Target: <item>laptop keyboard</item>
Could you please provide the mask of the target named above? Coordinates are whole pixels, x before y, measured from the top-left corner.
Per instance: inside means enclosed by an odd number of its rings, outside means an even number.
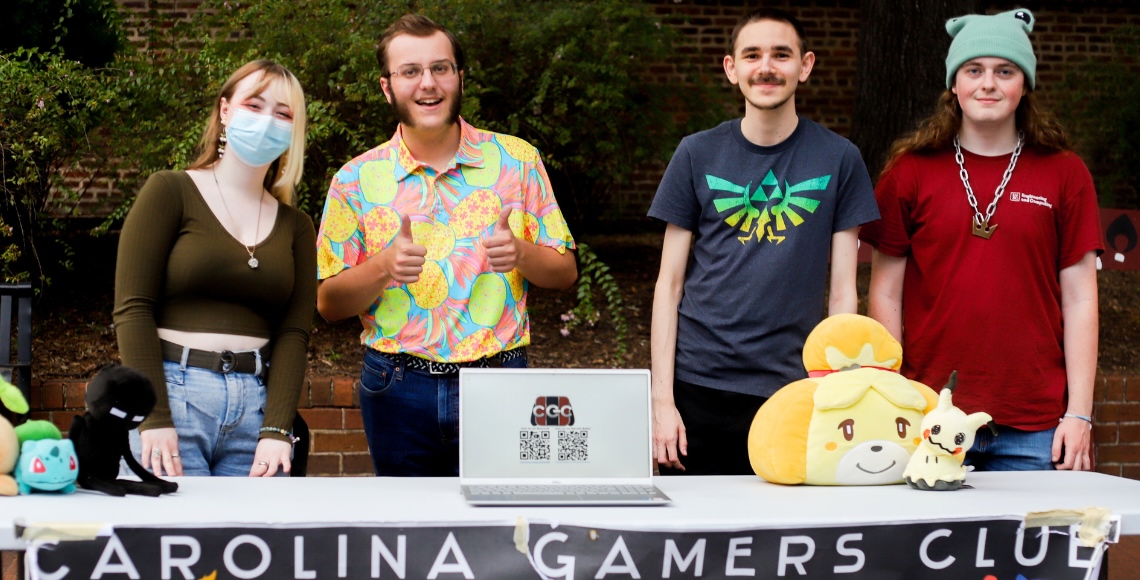
[[[653,486],[631,485],[474,485],[468,487],[471,493],[478,495],[511,496],[552,495],[559,496],[652,496],[656,490]]]

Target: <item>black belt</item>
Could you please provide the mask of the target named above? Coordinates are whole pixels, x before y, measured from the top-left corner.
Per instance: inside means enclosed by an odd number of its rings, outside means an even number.
[[[232,372],[250,374],[264,373],[267,369],[269,358],[270,350],[268,346],[259,349],[262,367],[258,369],[256,352],[252,351],[235,352],[226,350],[219,352],[190,349],[185,362],[186,366],[224,373]],[[163,358],[169,361],[181,363],[183,358],[184,347],[164,340],[160,340]]]
[[[376,351],[381,355],[387,358],[397,366],[402,366],[408,369],[426,371],[432,374],[458,374],[461,368],[501,368],[505,362],[526,356],[525,346],[497,353],[474,361],[455,363],[433,361],[405,353],[385,353]]]

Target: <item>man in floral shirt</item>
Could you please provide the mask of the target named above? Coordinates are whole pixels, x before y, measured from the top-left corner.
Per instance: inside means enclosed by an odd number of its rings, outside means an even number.
[[[460,367],[526,367],[525,347],[530,339],[526,300],[528,284],[560,289],[569,287],[577,278],[573,241],[558,206],[537,149],[519,138],[476,129],[459,117],[465,64],[462,50],[453,34],[424,16],[405,15],[385,31],[376,54],[382,69],[381,87],[400,123],[391,140],[351,160],[333,177],[318,235],[318,311],[330,321],[359,315],[363,325],[362,342],[366,347],[361,379],[360,406],[376,474],[387,476],[455,476],[458,469],[458,371]]]

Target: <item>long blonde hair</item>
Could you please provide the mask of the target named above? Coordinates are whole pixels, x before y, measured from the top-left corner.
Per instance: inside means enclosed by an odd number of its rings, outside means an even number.
[[[201,169],[211,166],[220,159],[217,147],[223,128],[221,121],[221,99],[232,100],[237,84],[250,75],[258,73],[263,74],[252,93],[257,94],[274,82],[283,80],[287,89],[286,103],[292,111],[293,117],[292,141],[289,149],[272,163],[266,175],[264,186],[278,201],[291,206],[295,204],[295,189],[302,177],[305,141],[306,117],[304,94],[299,81],[288,69],[274,61],[259,59],[248,63],[236,70],[223,84],[214,104],[198,147],[199,153],[196,159],[190,164],[189,169]]]
[[[891,146],[887,161],[881,175],[889,171],[902,155],[912,152],[931,152],[951,147],[954,138],[960,130],[962,119],[962,112],[956,95],[949,88],[941,94],[933,114],[923,121],[917,130],[898,139]],[[1016,127],[1025,134],[1025,145],[1033,146],[1054,152],[1073,149],[1067,135],[1057,120],[1051,114],[1040,111],[1033,91],[1029,91],[1022,98],[1015,112]]]

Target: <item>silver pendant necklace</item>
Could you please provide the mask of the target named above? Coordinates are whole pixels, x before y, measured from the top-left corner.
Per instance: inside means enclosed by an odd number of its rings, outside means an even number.
[[[1019,131],[1017,143],[1011,157],[1010,163],[1005,172],[1002,181],[995,191],[993,201],[987,206],[986,215],[982,215],[978,208],[977,201],[969,181],[969,176],[964,165],[964,158],[960,145],[959,137],[955,136],[953,143],[955,150],[955,159],[960,169],[959,175],[966,191],[969,204],[974,211],[974,215],[972,219],[972,231],[973,235],[989,240],[998,224],[990,225],[990,221],[995,213],[998,202],[1004,193],[1005,188],[1016,166],[1024,142],[1023,133]]]
[[[234,239],[240,243],[249,255],[248,266],[252,269],[257,269],[259,265],[259,261],[255,258],[256,243],[259,238],[261,212],[261,197],[259,196],[257,211],[257,219],[255,231],[254,245],[250,246],[245,245],[241,240],[235,237]],[[226,197],[221,190],[216,174],[216,168],[213,168],[212,174],[222,202],[223,206],[232,225],[237,229],[237,223],[233,218],[225,198]]]

